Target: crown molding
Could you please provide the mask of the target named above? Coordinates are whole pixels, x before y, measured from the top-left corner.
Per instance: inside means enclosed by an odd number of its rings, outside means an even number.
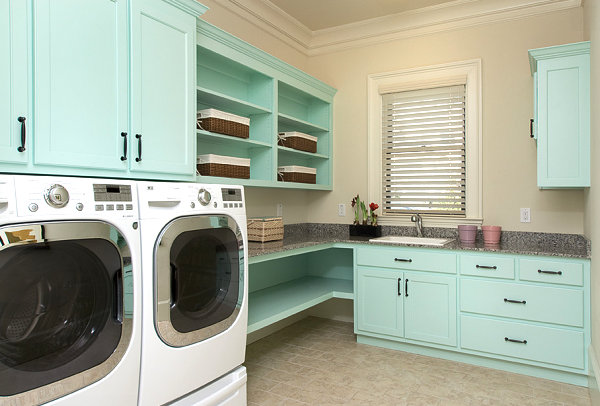
[[[259,0],[213,0],[218,4],[279,39],[307,56],[313,34],[311,30],[297,20],[269,1]]]
[[[456,0],[451,2],[395,14],[330,28],[312,31],[304,25],[267,0],[214,0],[219,4],[280,39],[297,50],[309,56],[316,55],[406,38],[415,37],[501,21],[513,20],[582,6],[582,0]]]
[[[203,15],[209,8],[200,3],[194,0],[163,0],[166,2],[181,9],[182,10],[196,17]]]

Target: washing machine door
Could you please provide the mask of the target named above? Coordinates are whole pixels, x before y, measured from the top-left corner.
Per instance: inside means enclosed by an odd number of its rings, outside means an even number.
[[[118,229],[106,222],[52,222],[0,227],[0,403],[8,398],[15,404],[30,404],[32,399],[42,403],[75,391],[100,379],[109,373],[122,357],[131,337],[131,319],[124,320],[125,313],[131,315],[131,309],[124,309],[123,280],[127,270],[131,271],[131,257],[128,244]]]
[[[244,285],[244,245],[241,229],[234,219],[226,215],[204,215],[177,218],[165,226],[155,245],[155,325],[157,333],[166,344],[176,347],[186,346],[206,339],[227,330],[238,318],[243,299]]]

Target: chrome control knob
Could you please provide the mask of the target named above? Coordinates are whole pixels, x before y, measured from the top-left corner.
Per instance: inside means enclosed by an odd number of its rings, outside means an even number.
[[[198,195],[198,200],[201,204],[203,206],[207,206],[211,201],[211,196],[210,192],[203,188],[199,190]]]
[[[48,188],[45,192],[44,197],[48,205],[55,208],[61,208],[67,205],[69,201],[69,194],[66,188],[59,184],[54,184]]]

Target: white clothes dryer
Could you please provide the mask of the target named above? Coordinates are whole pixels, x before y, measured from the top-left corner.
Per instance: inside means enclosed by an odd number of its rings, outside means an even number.
[[[141,265],[136,186],[132,181],[117,180],[17,175],[0,175],[0,404],[21,405],[49,404],[54,406],[97,405],[136,405],[139,380],[141,329]]]
[[[203,185],[191,183],[153,182],[138,182],[142,252],[143,288],[142,356],[139,401],[142,406],[161,405],[179,400],[238,368],[244,362],[247,326],[247,238],[245,205],[243,187],[237,186]],[[243,397],[245,405],[245,371],[243,371]]]

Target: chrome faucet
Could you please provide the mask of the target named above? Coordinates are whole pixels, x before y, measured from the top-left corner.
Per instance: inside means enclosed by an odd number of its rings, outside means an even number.
[[[417,213],[411,216],[411,221],[415,223],[416,228],[418,237],[423,237],[423,228],[422,219],[421,215]]]

